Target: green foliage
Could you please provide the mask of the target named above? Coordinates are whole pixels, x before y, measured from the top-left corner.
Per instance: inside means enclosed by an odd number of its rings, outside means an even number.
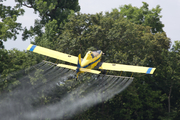
[[[16,84],[16,85],[20,83],[18,82],[16,78],[12,78],[11,81],[6,81],[6,79],[4,78],[12,76],[18,71],[24,69],[33,65],[36,64],[42,60],[40,56],[36,56],[35,54],[30,52],[20,51],[15,49],[11,50],[0,49],[0,75],[1,75],[0,77],[5,79],[2,81],[0,81],[0,93],[1,91],[1,90],[5,89],[8,85],[12,84]]]
[[[149,6],[146,2],[142,2],[143,4],[143,6],[139,8],[135,7],[134,8],[131,4],[122,6],[120,8],[120,14],[124,16],[126,18],[132,22],[136,24],[142,24],[144,26],[149,26],[151,27],[151,31],[152,33],[163,32],[164,23],[163,25],[161,21],[160,22],[160,18],[162,18],[162,16],[160,14],[161,10],[162,10],[158,4],[155,9],[154,7],[152,10],[149,10],[148,6]]]
[[[41,36],[37,36],[35,39],[35,44],[39,44],[38,45],[46,47],[46,48],[55,49],[54,44],[55,46],[55,41],[56,41],[58,34],[58,30],[57,32],[58,28],[57,22],[58,21],[54,20],[49,22],[45,25],[45,33]]]
[[[156,72],[156,76],[155,78],[158,89],[161,89],[164,94],[166,94],[167,98],[165,102],[164,100],[164,104],[166,109],[166,113],[169,119],[175,119],[179,118],[179,110],[178,112],[179,104],[179,98],[176,96],[179,96],[180,77],[180,57],[179,48],[180,50],[180,43],[179,41],[175,41],[175,43],[172,47],[170,51],[164,50],[166,51],[162,52],[162,55],[161,55],[163,59],[162,63],[158,66],[158,68]],[[161,119],[165,119],[164,117]]]
[[[44,78],[42,74],[43,72],[43,70],[41,69],[37,69],[34,75],[34,77],[29,76],[30,80],[30,82],[33,86],[37,81],[38,80],[40,80],[38,79],[42,80],[42,83],[45,83],[47,81],[46,78]]]
[[[23,9],[18,9],[15,7],[13,8],[9,6],[5,6],[2,4],[0,4],[0,48],[4,48],[3,41],[7,41],[7,39],[9,39],[14,38],[12,39],[16,40],[17,36],[22,29],[21,24],[22,23],[17,23],[16,21],[18,16],[23,15],[24,11]]]
[[[22,69],[35,64],[37,63],[36,59],[37,58],[33,56],[32,53],[23,51],[20,51],[15,49],[11,50],[6,50],[2,49],[0,50],[1,54],[0,52],[1,57],[0,60],[1,58],[0,73],[1,73],[5,76],[7,76],[9,73],[14,72],[18,70]]]
[[[56,20],[57,22],[58,27],[60,30],[60,26],[58,26],[62,23],[64,24],[67,18],[71,13],[72,10],[76,12],[80,10],[80,6],[79,5],[78,0],[16,0],[17,2],[17,7],[21,8],[23,6],[34,9],[34,12],[39,14],[40,19],[36,19],[35,22],[34,27],[31,27],[30,30],[24,29],[23,38],[23,40],[25,40],[29,37],[36,35],[41,36],[43,33],[42,29],[46,24],[47,23],[51,21]]]

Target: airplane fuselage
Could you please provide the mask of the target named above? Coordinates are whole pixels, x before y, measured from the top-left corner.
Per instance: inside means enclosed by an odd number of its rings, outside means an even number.
[[[88,51],[80,64],[80,68],[82,68],[93,69],[96,65],[97,67],[97,64],[101,61],[101,57],[103,52],[100,50],[96,51]],[[83,73],[83,71],[77,71],[77,73]]]

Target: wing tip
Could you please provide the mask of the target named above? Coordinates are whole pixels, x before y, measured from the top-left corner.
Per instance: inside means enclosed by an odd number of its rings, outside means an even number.
[[[153,74],[156,68],[150,68],[152,67],[148,68],[148,69],[146,73],[147,74]]]
[[[33,45],[34,44],[30,44],[27,48],[27,50],[31,50],[30,49]]]
[[[36,47],[36,45],[30,44],[27,49],[27,50],[31,51],[35,51],[34,50]]]
[[[153,74],[156,68],[152,68],[151,72],[149,73],[152,74]]]

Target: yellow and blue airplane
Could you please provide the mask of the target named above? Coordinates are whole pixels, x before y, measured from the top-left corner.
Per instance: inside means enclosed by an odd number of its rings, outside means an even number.
[[[131,72],[136,73],[140,73],[153,74],[156,68],[139,66],[127,65],[122,64],[110,63],[101,62],[101,58],[103,53],[101,50],[93,51],[88,51],[83,59],[81,58],[81,54],[78,55],[78,57],[53,50],[42,47],[36,45],[30,44],[27,49],[27,50],[40,54],[47,56],[64,61],[75,64],[77,64],[77,66],[68,65],[64,64],[57,64],[57,66],[66,68],[76,70],[77,78],[79,74],[84,72],[88,72],[96,74],[100,74],[101,72],[102,71],[94,70],[93,69],[93,68],[98,69],[108,70],[119,71]]]

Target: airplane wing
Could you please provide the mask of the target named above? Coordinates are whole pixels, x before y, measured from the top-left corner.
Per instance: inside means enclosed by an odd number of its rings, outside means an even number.
[[[120,64],[110,63],[100,62],[98,66],[98,67],[95,68],[108,70],[121,71],[125,71],[129,72],[140,73],[153,74],[156,68],[148,67],[138,66],[128,65]]]
[[[42,47],[36,45],[30,44],[27,49],[27,50],[40,54],[54,58],[64,61],[71,62],[69,63],[77,64],[78,58],[78,57],[67,54],[53,50]]]

